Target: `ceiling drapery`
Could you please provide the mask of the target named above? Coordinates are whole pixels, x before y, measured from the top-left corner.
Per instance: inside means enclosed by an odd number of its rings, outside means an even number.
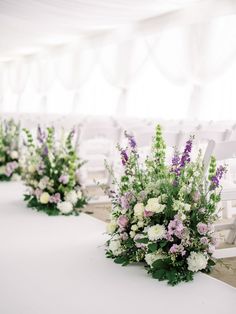
[[[74,92],[72,109],[76,107],[80,100],[79,90],[91,79],[95,69],[99,67],[104,79],[120,93],[117,105],[117,114],[124,113],[129,92],[136,80],[150,60],[165,79],[175,86],[190,85],[192,90],[190,98],[190,112],[196,112],[194,108],[202,102],[203,92],[207,84],[222,76],[235,60],[236,56],[236,20],[236,0],[228,0],[123,0],[44,0],[40,1],[32,0],[8,0],[0,2],[0,105],[4,96],[5,90],[4,86],[9,85],[12,92],[18,95],[17,109],[20,105],[22,95],[29,81],[33,82],[32,86],[41,98],[41,105],[46,108],[49,93],[55,81],[59,81],[65,89]]]

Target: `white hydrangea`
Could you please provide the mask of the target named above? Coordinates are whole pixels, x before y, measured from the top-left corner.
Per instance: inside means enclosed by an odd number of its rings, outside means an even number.
[[[149,227],[147,232],[149,240],[154,241],[158,240],[159,239],[163,239],[166,233],[165,227],[164,225],[156,224],[156,225]]]
[[[17,159],[19,156],[18,152],[16,151],[11,151],[10,155],[12,159]]]
[[[155,261],[159,259],[163,259],[165,257],[161,252],[157,251],[153,253],[149,253],[145,255],[145,260],[149,266],[153,266],[152,265]]]
[[[73,204],[76,204],[78,199],[78,197],[76,191],[72,190],[66,194],[65,197],[65,201],[69,202]]]
[[[134,207],[134,216],[138,217],[139,219],[143,217],[144,213],[144,207],[143,203],[137,203]]]
[[[191,272],[196,272],[200,270],[205,269],[207,266],[208,259],[204,254],[195,252],[191,252],[189,257],[187,259],[188,266],[188,270],[193,271]]]
[[[113,255],[117,256],[121,254],[122,252],[121,241],[118,239],[112,239],[109,244],[109,250],[111,250],[113,254]]]
[[[71,202],[65,201],[63,202],[61,202],[57,204],[57,208],[59,209],[61,213],[66,214],[67,214],[73,211],[73,206]]]
[[[107,225],[106,229],[108,234],[113,234],[115,231],[117,227],[117,225],[116,221],[112,220],[111,220]]]
[[[165,208],[165,205],[161,204],[160,203],[160,197],[156,198],[150,198],[148,201],[146,206],[145,207],[146,210],[151,212],[158,213],[162,212]]]

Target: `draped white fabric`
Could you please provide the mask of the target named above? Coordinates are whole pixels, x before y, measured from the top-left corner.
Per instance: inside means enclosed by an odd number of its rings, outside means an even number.
[[[234,86],[236,74],[236,1],[202,0],[181,1],[177,0],[153,1],[97,0],[55,1],[51,0],[37,1],[7,1],[0,3],[0,35],[2,39],[0,48],[0,111],[45,112],[119,115],[154,116],[160,118],[168,118],[231,119],[236,112],[236,92]],[[39,25],[39,21],[43,16],[43,22]],[[4,62],[6,55],[10,58]]]

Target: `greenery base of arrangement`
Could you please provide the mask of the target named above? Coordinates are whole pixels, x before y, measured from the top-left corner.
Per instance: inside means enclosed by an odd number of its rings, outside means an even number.
[[[45,212],[47,215],[52,216],[56,216],[61,215],[68,216],[72,215],[77,216],[80,214],[81,210],[87,203],[86,199],[82,199],[78,200],[74,207],[74,208],[73,212],[67,214],[63,213],[62,215],[61,211],[57,208],[56,204],[48,203],[50,204],[42,204],[39,202],[38,201],[36,197],[32,197],[31,195],[25,194],[24,197],[24,201],[26,201],[27,205],[27,207],[34,209],[35,209],[40,212]]]

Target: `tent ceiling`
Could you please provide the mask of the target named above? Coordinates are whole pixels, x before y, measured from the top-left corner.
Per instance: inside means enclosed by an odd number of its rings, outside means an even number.
[[[40,47],[50,45],[67,43],[81,37],[98,35],[104,32],[140,23],[170,14],[177,12],[181,15],[181,11],[199,5],[208,5],[209,12],[219,0],[115,0],[0,0],[0,60],[13,57],[17,54],[27,54],[37,51]],[[235,0],[223,0],[230,5]]]

